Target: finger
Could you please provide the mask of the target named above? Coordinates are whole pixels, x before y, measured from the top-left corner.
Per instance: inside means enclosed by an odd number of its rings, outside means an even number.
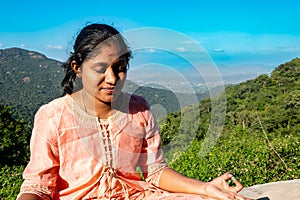
[[[232,188],[234,192],[238,192],[242,190],[243,189],[243,185],[239,182],[241,181],[238,181],[233,175],[231,179],[235,184],[234,188],[233,186]]]
[[[240,195],[235,195],[235,197],[233,198],[240,200],[254,200]]]
[[[227,172],[225,173],[218,178],[220,178],[226,181],[232,178],[234,176],[229,172]]]
[[[211,197],[216,198],[214,199],[230,200],[234,199],[234,196],[237,195],[236,193],[228,191],[226,191],[212,184],[213,185],[208,185],[208,187],[206,189],[207,194]]]

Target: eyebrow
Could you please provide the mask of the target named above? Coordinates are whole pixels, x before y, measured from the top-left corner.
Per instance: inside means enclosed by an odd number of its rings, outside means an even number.
[[[116,64],[122,63],[126,63],[126,59],[125,59],[121,57],[117,59],[110,64],[105,62],[97,61],[91,64],[95,66],[99,66],[108,67],[109,65],[113,65],[112,66]]]
[[[102,62],[93,62],[95,63],[91,63],[95,66],[100,66],[107,67],[110,65],[108,63]]]

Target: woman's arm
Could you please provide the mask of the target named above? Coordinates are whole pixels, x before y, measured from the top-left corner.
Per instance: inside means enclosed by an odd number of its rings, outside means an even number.
[[[22,199],[44,199],[51,198],[55,190],[56,184],[56,180],[58,176],[59,164],[59,160],[57,144],[56,126],[54,124],[52,119],[56,117],[52,117],[48,114],[49,106],[42,106],[36,114],[34,124],[30,141],[30,160],[23,173],[24,180],[20,188],[20,191],[18,196]],[[23,194],[26,194],[24,198]]]
[[[216,178],[210,182],[202,182],[185,176],[166,166],[160,146],[161,140],[157,123],[151,111],[146,108],[144,112],[144,117],[147,121],[146,132],[147,133],[145,138],[147,142],[146,143],[141,152],[147,152],[140,155],[140,160],[141,162],[137,164],[143,168],[147,173],[148,177],[145,179],[150,182],[164,190],[171,192],[179,193],[200,194],[198,195],[207,196],[216,199],[221,199],[225,200],[232,199],[236,198],[242,200],[250,200],[237,194],[243,187],[237,180],[233,180],[236,185],[235,187],[230,187],[226,181],[232,178],[232,176],[230,173],[226,173],[220,177]],[[153,171],[155,174],[155,170],[160,168],[162,171],[159,177],[153,176]]]
[[[235,179],[232,180],[237,184],[233,187],[230,187],[227,182],[228,179],[232,178],[232,175],[230,173],[226,173],[210,182],[202,182],[195,179],[190,178],[183,175],[170,168],[165,168],[161,176],[159,183],[159,187],[163,189],[171,192],[184,193],[196,194],[203,195],[217,199],[225,199],[223,200],[233,199],[250,200],[237,194],[243,187],[240,182]]]
[[[18,200],[43,200],[41,197],[35,194],[28,193],[24,193],[20,195],[17,199]]]

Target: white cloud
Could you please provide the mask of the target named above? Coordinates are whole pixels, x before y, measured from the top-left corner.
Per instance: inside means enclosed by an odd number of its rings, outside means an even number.
[[[21,44],[20,47],[23,48],[25,47],[25,44]]]
[[[184,47],[179,47],[175,49],[179,52],[186,52],[186,48]]]
[[[60,45],[48,45],[47,48],[50,49],[54,49],[61,50],[64,48]]]
[[[225,50],[221,48],[217,48],[212,50],[215,52],[225,52]]]
[[[182,41],[181,42],[181,43],[186,44],[193,44],[198,43],[192,40],[184,40]]]
[[[215,32],[213,33],[193,33],[193,38],[197,41],[206,49],[209,50],[208,52],[214,61],[219,65],[221,64],[230,66],[235,65],[244,65],[246,64],[264,66],[277,66],[282,63],[286,62],[300,55],[300,35],[282,34],[255,34],[236,32]]]
[[[0,45],[0,47],[3,47],[4,46],[1,42]]]
[[[147,52],[153,53],[157,51],[156,49],[152,48],[148,48],[144,50]]]
[[[291,51],[299,51],[300,36],[296,35],[278,34],[254,34],[235,32],[217,32],[215,33],[205,33],[194,35],[197,41],[207,49],[211,49],[215,52],[219,52],[220,48],[225,49],[227,53],[239,53],[243,52],[262,53],[266,51],[282,52]]]
[[[149,53],[159,53],[163,50],[159,49],[151,48],[139,48],[141,49],[137,49],[133,50],[136,52]]]

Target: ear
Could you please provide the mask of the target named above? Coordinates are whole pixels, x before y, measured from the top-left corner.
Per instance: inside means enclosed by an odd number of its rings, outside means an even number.
[[[71,64],[72,69],[76,74],[79,79],[81,76],[81,71],[80,67],[77,63],[76,61],[72,61]]]

